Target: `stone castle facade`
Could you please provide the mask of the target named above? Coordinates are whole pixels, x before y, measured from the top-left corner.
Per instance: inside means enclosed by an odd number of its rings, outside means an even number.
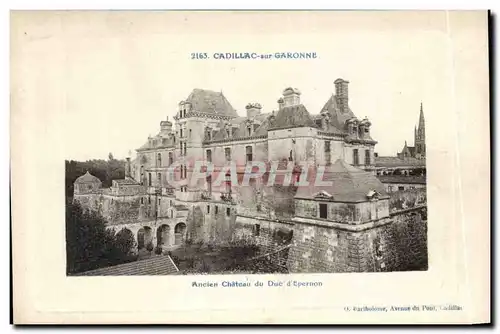
[[[370,135],[371,123],[368,119],[358,119],[349,107],[348,80],[338,79],[334,82],[335,91],[317,114],[310,113],[300,100],[301,94],[297,88],[286,88],[277,102],[276,110],[265,112],[259,103],[248,103],[245,117],[240,117],[225,96],[220,92],[196,89],[184,100],[179,103],[174,125],[168,119],[160,122],[160,131],[138,148],[136,158],[127,162],[125,180],[114,180],[111,188],[103,189],[98,179],[87,173],[76,180],[74,198],[87,208],[99,211],[116,231],[124,229],[134,235],[139,249],[150,243],[165,250],[174,249],[188,240],[221,243],[231,240],[251,240],[267,251],[287,248],[286,266],[292,272],[335,272],[392,270],[402,263],[395,254],[409,244],[396,235],[408,234],[412,245],[421,250],[423,240],[417,241],[413,233],[422,233],[423,220],[418,210],[424,206],[425,196],[414,202],[414,207],[396,212],[390,208],[391,200],[383,185],[374,175],[374,148],[377,142]],[[195,164],[200,161],[212,166],[212,170],[201,178]],[[246,176],[257,160],[266,166],[254,178]],[[324,183],[306,182],[319,176]]]

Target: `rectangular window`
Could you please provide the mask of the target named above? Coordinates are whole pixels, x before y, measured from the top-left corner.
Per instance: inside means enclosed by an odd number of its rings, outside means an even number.
[[[157,174],[157,178],[158,186],[162,187],[161,186],[161,173],[159,173]]]
[[[371,165],[371,159],[370,150],[366,150],[365,153],[365,165]]]
[[[148,185],[151,186],[152,186],[152,177],[151,173],[148,173]]]
[[[254,227],[254,236],[260,236],[260,226],[259,224],[255,224]]]
[[[325,141],[325,145],[324,149],[325,151],[325,161],[327,165],[330,165],[331,163],[331,142],[329,141]]]
[[[393,186],[388,186],[388,192],[393,192]]]
[[[173,164],[173,153],[171,152],[169,152],[169,165]]]
[[[141,196],[141,204],[144,204],[144,200]]]
[[[207,212],[209,215],[210,211],[210,205],[207,205]]]
[[[398,191],[404,191],[404,186],[399,186],[398,189]]]
[[[212,193],[212,176],[210,175],[206,178],[207,182],[207,189],[210,194]]]
[[[247,163],[252,161],[253,157],[253,153],[252,146],[247,146],[246,149],[246,159]]]
[[[209,148],[207,151],[206,149],[206,157],[207,161],[211,163],[212,161],[212,152]]]
[[[231,149],[229,148],[225,148],[225,157],[227,162],[231,161]]]
[[[180,138],[184,137],[183,136],[183,130],[184,129],[180,128]]]
[[[218,207],[216,204],[215,209],[215,214],[218,214]]]
[[[226,207],[226,216],[230,216],[230,211],[232,210],[228,207],[227,209]]]
[[[319,212],[320,218],[327,219],[327,204],[321,203],[319,205]]]
[[[353,163],[355,166],[359,165],[359,156],[358,149],[354,149],[353,152]]]

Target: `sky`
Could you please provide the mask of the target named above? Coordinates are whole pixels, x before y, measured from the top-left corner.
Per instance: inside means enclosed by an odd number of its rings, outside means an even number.
[[[338,77],[349,81],[349,105],[358,118],[368,117],[372,123],[372,137],[378,141],[375,151],[382,155],[395,155],[407,141],[412,146],[414,126],[418,124],[419,110],[422,101],[427,123],[446,106],[449,92],[450,55],[448,51],[446,17],[443,12],[307,12],[267,13],[99,12],[65,12],[58,15],[34,13],[29,17],[14,19],[14,33],[26,40],[25,46],[13,53],[25,67],[32,79],[30,87],[46,100],[50,99],[46,107],[38,106],[41,120],[48,128],[57,127],[61,137],[60,149],[68,160],[107,159],[109,151],[117,158],[124,158],[144,143],[148,136],[158,133],[160,121],[176,115],[178,102],[186,98],[194,88],[222,91],[241,117],[245,115],[245,104],[258,101],[263,107],[263,113],[277,109],[277,101],[285,87],[296,87],[302,92],[301,101],[311,114],[317,114],[334,91],[334,82]],[[212,54],[216,52],[316,52],[318,58],[305,60],[209,60],[191,59],[190,55],[195,52]],[[45,117],[43,112],[52,112],[53,117]]]

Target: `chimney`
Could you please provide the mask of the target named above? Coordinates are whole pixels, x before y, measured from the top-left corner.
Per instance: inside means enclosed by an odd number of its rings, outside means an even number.
[[[289,87],[284,90],[283,93],[284,107],[299,105],[300,103],[300,96],[301,92],[298,89]]]
[[[338,105],[341,112],[344,113],[348,112],[348,86],[349,82],[345,80],[338,78],[340,79],[335,80],[334,85],[335,83],[335,92],[337,100]]]
[[[246,105],[247,117],[249,118],[253,118],[261,113],[262,106],[258,103],[250,103]]]
[[[284,102],[283,98],[279,98],[277,102],[279,107],[279,111],[280,110],[284,107]]]
[[[130,178],[131,176],[131,164],[130,157],[127,157],[126,160],[125,176],[126,178]]]

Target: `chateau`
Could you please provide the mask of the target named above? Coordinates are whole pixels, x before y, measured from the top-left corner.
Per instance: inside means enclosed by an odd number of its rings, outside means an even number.
[[[301,102],[301,93],[297,88],[286,87],[273,110],[266,110],[258,103],[247,103],[245,116],[239,116],[227,98],[220,92],[195,89],[179,104],[174,124],[167,119],[160,122],[160,131],[140,147],[134,160],[127,159],[125,180],[114,180],[111,188],[103,189],[100,180],[88,173],[75,180],[74,199],[86,208],[99,211],[117,232],[121,230],[133,235],[140,249],[151,243],[165,251],[174,249],[187,241],[224,243],[230,240],[251,240],[268,252],[286,250],[285,265],[290,272],[390,271],[414,266],[426,259],[426,236],[425,191],[411,198],[399,197],[393,201],[376,175],[374,149],[377,143],[371,136],[371,121],[357,118],[349,106],[349,82],[338,78],[334,83],[334,94],[327,98],[323,108],[316,113],[309,111]],[[196,170],[197,161],[212,166],[211,170]],[[419,126],[418,139],[425,138],[425,130]],[[261,162],[265,167],[259,171],[254,162]],[[418,149],[425,155],[425,145]],[[248,177],[250,171],[256,177]]]

